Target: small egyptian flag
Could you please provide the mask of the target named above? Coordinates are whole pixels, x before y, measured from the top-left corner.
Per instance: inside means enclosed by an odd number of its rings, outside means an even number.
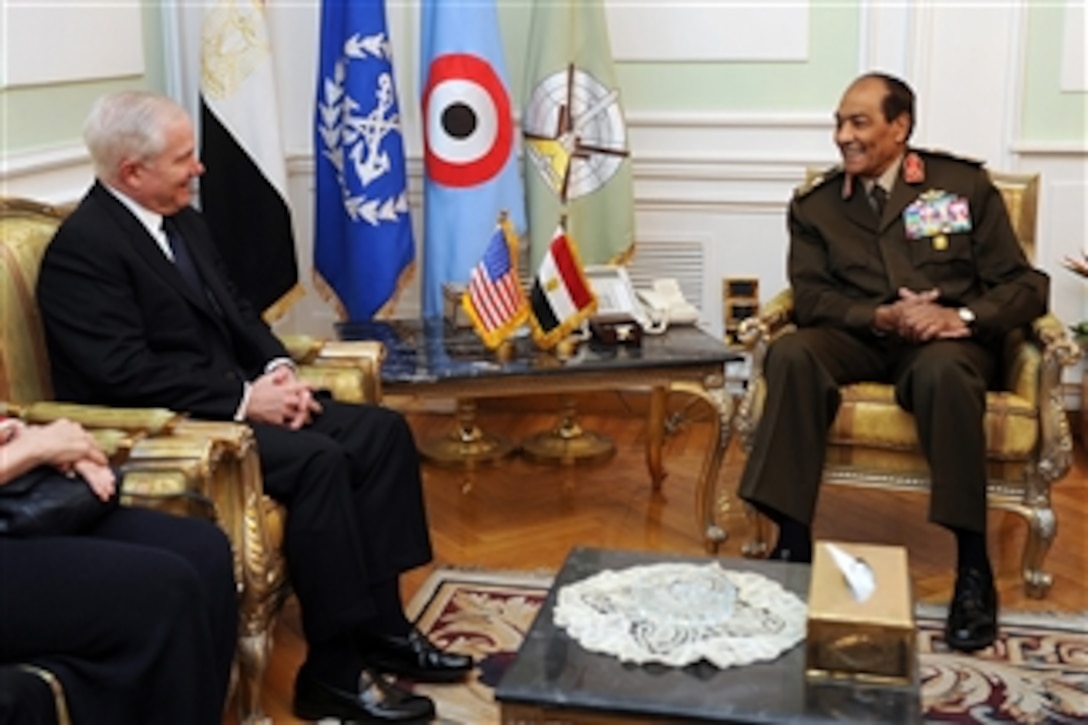
[[[558,227],[538,269],[530,294],[531,324],[534,341],[542,349],[550,349],[584,322],[597,308],[597,300],[585,275],[575,247],[562,228]]]

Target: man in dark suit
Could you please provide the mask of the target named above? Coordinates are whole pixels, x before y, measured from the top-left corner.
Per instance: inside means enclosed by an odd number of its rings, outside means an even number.
[[[931,469],[930,519],[954,532],[958,549],[957,582],[947,621],[947,641],[954,648],[969,651],[987,647],[996,637],[997,599],[986,544],[985,394],[996,376],[1004,337],[1046,312],[1048,277],[1030,266],[1016,240],[1001,197],[980,164],[946,155],[910,149],[907,144],[914,122],[914,94],[904,81],[878,73],[858,78],[844,93],[837,112],[835,138],[844,163],[796,195],[789,209],[790,246],[788,267],[798,330],[772,343],[765,364],[767,384],[765,411],[740,486],[740,495],[779,524],[779,538],[771,556],[794,561],[812,561],[811,523],[824,461],[827,433],[840,405],[839,385],[868,380],[893,382],[898,404],[914,414],[920,443]]]
[[[145,92],[121,92],[98,100],[83,131],[98,179],[56,234],[44,257],[37,289],[52,366],[58,399],[123,406],[162,406],[208,419],[246,421],[252,425],[258,444],[266,492],[287,507],[285,549],[292,585],[300,601],[309,654],[296,679],[294,708],[299,717],[398,720],[433,717],[433,702],[392,685],[382,673],[402,674],[417,680],[455,681],[468,673],[472,659],[439,651],[404,618],[399,596],[399,574],[430,561],[431,553],[414,442],[404,417],[386,408],[321,402],[298,377],[283,346],[228,280],[201,215],[190,206],[193,183],[204,169],[195,155],[193,127],[184,110],[168,99]]]

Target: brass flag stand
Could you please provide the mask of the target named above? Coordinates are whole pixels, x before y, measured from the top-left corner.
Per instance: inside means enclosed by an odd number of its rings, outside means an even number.
[[[543,463],[568,465],[601,462],[612,457],[615,452],[615,445],[608,437],[582,428],[577,419],[574,398],[566,394],[563,398],[559,422],[553,429],[528,436],[521,444],[522,452],[528,459]]]
[[[484,432],[475,422],[477,405],[474,399],[457,399],[457,427],[444,437],[426,441],[420,446],[421,452],[428,460],[440,465],[455,466],[494,463],[510,455],[514,450],[514,445],[505,438]]]

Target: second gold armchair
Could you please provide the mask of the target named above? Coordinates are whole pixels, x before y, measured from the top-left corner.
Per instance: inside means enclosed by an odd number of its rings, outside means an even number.
[[[1080,351],[1059,321],[1051,314],[1036,320],[1025,339],[1010,339],[1005,356],[1005,378],[1003,388],[987,393],[986,423],[989,506],[1018,514],[1026,521],[1028,532],[1022,555],[1022,578],[1028,595],[1044,597],[1053,579],[1042,565],[1056,534],[1057,523],[1050,501],[1050,487],[1066,475],[1071,465],[1072,443],[1061,394],[1061,370],[1077,361]],[[929,491],[928,465],[919,448],[913,417],[896,404],[892,386],[878,383],[858,383],[841,387],[842,403],[829,432],[824,477],[826,483],[899,491]],[[744,448],[750,450],[761,415],[766,389],[761,369],[770,342],[792,330],[793,298],[788,289],[740,325],[739,337],[752,354],[752,377],[738,411],[736,425]],[[990,173],[1003,197],[1014,229],[1028,259],[1034,259],[1038,175]],[[767,551],[767,521],[756,516],[756,535],[744,548],[749,555],[761,555]]]

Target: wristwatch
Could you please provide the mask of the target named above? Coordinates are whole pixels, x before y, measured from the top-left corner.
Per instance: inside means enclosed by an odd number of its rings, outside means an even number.
[[[973,328],[976,321],[976,316],[974,312],[967,307],[961,307],[956,310],[959,317],[968,328]]]

